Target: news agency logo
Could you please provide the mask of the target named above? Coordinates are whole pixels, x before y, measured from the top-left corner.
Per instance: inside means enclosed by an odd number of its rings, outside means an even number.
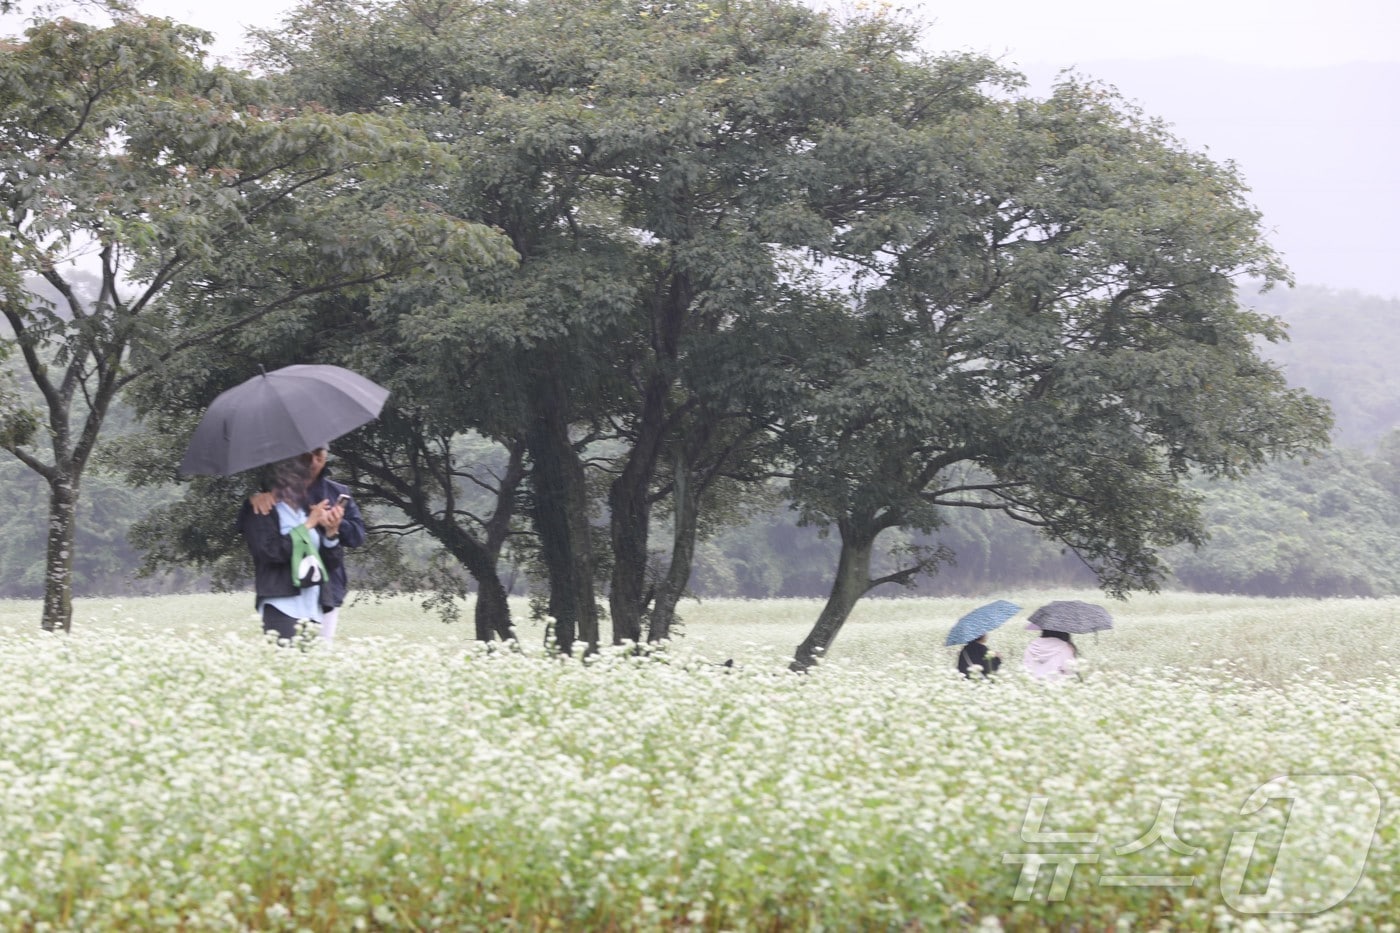
[[[1343,903],[1361,880],[1383,807],[1380,792],[1369,779],[1353,773],[1301,773],[1281,776],[1259,786],[1241,803],[1239,828],[1233,828],[1219,862],[1218,881],[1223,902],[1238,914],[1278,916],[1319,914]],[[1211,880],[1198,874],[1137,874],[1102,871],[1105,839],[1101,832],[1063,832],[1045,829],[1050,797],[1033,795],[1029,801],[1019,837],[1032,851],[1003,854],[1003,864],[1021,866],[1012,900],[1027,902],[1039,894],[1048,901],[1066,901],[1073,881],[1104,887],[1202,887]],[[1164,847],[1185,862],[1215,864],[1209,851],[1182,838],[1175,827],[1182,801],[1180,797],[1160,796],[1150,828],[1139,837],[1110,848],[1115,864],[1152,847]]]

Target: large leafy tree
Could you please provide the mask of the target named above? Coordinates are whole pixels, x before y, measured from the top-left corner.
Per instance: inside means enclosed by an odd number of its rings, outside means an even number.
[[[972,105],[995,70],[986,60],[956,57],[912,67],[913,32],[878,15],[841,25],[796,3],[754,0],[716,5],[502,0],[494,3],[320,3],[305,6],[269,40],[267,63],[307,98],[341,109],[404,109],[457,149],[463,169],[450,209],[504,230],[522,259],[517,275],[494,295],[461,300],[456,317],[471,324],[456,335],[466,357],[490,350],[513,360],[500,385],[520,416],[514,434],[528,451],[531,473],[528,500],[561,645],[599,640],[595,580],[606,575],[614,642],[664,636],[688,577],[701,511],[726,482],[761,479],[771,471],[773,414],[753,382],[769,373],[762,359],[795,350],[789,312],[822,299],[803,254],[823,255],[852,216],[889,211],[907,193],[899,187],[840,202],[824,197],[833,184],[853,189],[879,153],[847,161],[866,124],[929,118]],[[660,510],[673,519],[669,558],[656,567],[651,535]],[[479,397],[480,388],[462,385],[464,400]],[[601,478],[604,503],[591,496]]]
[[[1202,541],[1202,521],[1190,474],[1234,478],[1267,459],[1325,445],[1330,420],[1324,403],[1288,386],[1279,371],[1258,356],[1257,341],[1283,338],[1279,321],[1239,307],[1234,280],[1246,276],[1277,283],[1287,275],[1264,239],[1238,172],[1187,150],[1105,88],[1067,78],[1047,100],[1012,100],[907,139],[906,157],[891,157],[891,170],[922,174],[902,224],[848,231],[855,300],[826,326],[843,339],[829,354],[793,365],[794,382],[808,386],[803,416],[786,427],[797,465],[792,494],[808,520],[838,529],[843,547],[829,602],[793,662],[802,669],[828,649],[857,598],[876,585],[908,579],[928,565],[915,559],[893,574],[872,578],[868,568],[876,539],[889,528],[937,529],[950,508],[984,509],[1033,526],[1079,553],[1111,595],[1156,586],[1165,573],[1160,548]]]
[[[6,254],[0,266],[0,311],[8,325],[4,348],[19,355],[42,403],[24,407],[13,394],[0,419],[0,445],[46,481],[50,500],[42,626],[66,631],[71,625],[75,519],[81,482],[117,393],[133,381],[163,369],[186,348],[207,344],[316,296],[411,274],[450,275],[509,255],[489,232],[404,199],[393,182],[407,170],[422,184],[445,154],[395,120],[280,107],[265,84],[203,63],[203,32],[165,20],[131,14],[104,28],[68,20],[42,21],[0,49],[0,193]],[[101,280],[95,295],[83,294],[72,283],[93,273]],[[47,301],[30,285],[37,277],[60,297]]]
[[[947,507],[991,510],[1031,524],[1082,553],[1114,593],[1155,582],[1157,546],[1199,537],[1199,518],[1180,480],[1193,468],[1232,476],[1263,458],[1320,442],[1326,415],[1254,355],[1252,340],[1281,336],[1277,323],[1235,307],[1233,277],[1284,278],[1234,171],[1185,150],[1109,94],[1070,82],[1046,102],[1012,97],[1012,80],[978,57],[919,58],[913,32],[880,13],[842,23],[783,0],[640,4],[598,0],[521,0],[371,3],[327,0],[304,6],[269,40],[264,64],[280,73],[290,95],[341,111],[400,113],[454,150],[460,166],[454,184],[425,191],[447,210],[502,230],[521,264],[473,291],[374,307],[375,342],[441,404],[420,428],[442,438],[470,429],[525,451],[531,476],[520,506],[531,518],[561,647],[599,642],[598,580],[606,580],[615,642],[663,633],[688,570],[701,517],[728,483],[786,473],[804,521],[837,528],[843,549],[830,603],[798,657],[802,665],[829,646],[855,599],[878,582],[909,579],[948,555],[936,547],[871,578],[876,539],[892,529],[936,530]],[[662,514],[673,521],[669,566],[654,567],[653,529]],[[384,436],[374,430],[340,445],[343,457]]]

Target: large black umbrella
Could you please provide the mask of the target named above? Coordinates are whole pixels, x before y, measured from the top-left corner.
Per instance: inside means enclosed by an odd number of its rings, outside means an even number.
[[[389,391],[348,369],[330,365],[293,365],[253,377],[217,396],[195,429],[179,469],[182,474],[226,475],[281,460],[320,447],[379,416]]]
[[[1061,600],[1048,603],[1035,610],[1029,617],[1030,624],[1045,630],[1079,634],[1111,629],[1113,624],[1111,615],[1101,606],[1078,600]]]

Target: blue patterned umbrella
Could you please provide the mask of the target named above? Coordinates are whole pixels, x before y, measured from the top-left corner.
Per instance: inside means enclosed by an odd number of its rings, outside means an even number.
[[[1007,600],[998,600],[982,606],[962,616],[951,629],[945,641],[946,646],[966,644],[999,627],[1019,611],[1021,607]]]

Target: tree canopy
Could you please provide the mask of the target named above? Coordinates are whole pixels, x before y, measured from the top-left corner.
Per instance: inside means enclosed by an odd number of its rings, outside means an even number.
[[[604,592],[614,642],[666,637],[702,535],[743,514],[741,489],[780,487],[806,523],[835,530],[842,545],[827,606],[795,661],[802,667],[829,647],[855,600],[878,584],[911,580],[950,557],[933,537],[904,564],[871,574],[877,541],[884,534],[933,535],[960,509],[1013,518],[1076,551],[1113,595],[1159,584],[1162,548],[1203,537],[1193,474],[1234,478],[1268,460],[1325,444],[1329,416],[1320,401],[1290,387],[1255,344],[1284,337],[1277,320],[1239,307],[1237,280],[1287,281],[1237,171],[1189,150],[1107,88],[1069,76],[1043,101],[1022,95],[1017,76],[978,56],[920,54],[915,32],[883,10],[839,19],[786,0],[621,4],[608,0],[523,0],[363,3],[307,3],[265,39],[262,62],[292,112],[420,131],[451,159],[449,174],[394,173],[374,192],[416,195],[429,218],[499,230],[515,261],[478,274],[487,246],[465,256],[466,272],[439,258],[427,278],[359,290],[347,301],[298,292],[294,315],[265,316],[231,336],[239,305],[206,301],[196,288],[174,291],[173,352],[186,328],[228,335],[241,352],[232,359],[205,343],[144,384],[141,410],[170,437],[255,359],[340,361],[392,387],[394,403],[381,421],[336,445],[353,481],[442,542],[481,585],[477,634],[509,632],[497,562],[511,540],[544,580],[561,650],[599,644]],[[297,242],[330,238],[348,253],[414,227],[357,223],[315,203],[296,206]],[[496,471],[477,471],[468,435],[491,441]],[[276,236],[240,240],[254,256],[285,244]],[[488,492],[487,508],[463,507],[469,485]],[[240,300],[261,298],[241,274]]]
[[[223,340],[252,324],[317,296],[414,274],[459,277],[477,266],[510,259],[491,233],[404,198],[395,181],[411,170],[415,184],[427,184],[448,155],[394,118],[282,107],[263,82],[202,63],[207,33],[166,20],[131,14],[104,28],[66,19],[40,22],[0,55],[0,200],[5,206],[6,258],[0,266],[0,310],[8,327],[3,348],[18,355],[40,402],[28,406],[13,392],[0,416],[0,445],[46,481],[50,491],[43,627],[66,630],[70,625],[73,538],[80,483],[117,393],[134,381],[174,365],[168,385],[179,393],[195,359],[182,351]],[[74,283],[96,276],[97,290],[85,294]]]
[[[1239,174],[1186,149],[1106,88],[1066,78],[1048,99],[990,103],[951,128],[961,143],[947,147],[945,127],[921,150],[936,171],[916,187],[924,196],[865,253],[853,252],[854,298],[826,329],[841,333],[840,351],[792,365],[792,384],[810,384],[810,416],[787,429],[799,447],[792,495],[807,520],[838,529],[844,546],[831,600],[795,662],[802,667],[826,649],[856,598],[880,583],[903,582],[947,556],[938,552],[874,579],[867,570],[875,539],[889,528],[937,529],[956,508],[997,510],[1076,550],[1112,595],[1157,586],[1166,574],[1159,549],[1203,540],[1196,498],[1186,481],[1194,472],[1231,479],[1273,457],[1293,454],[1326,443],[1326,404],[1288,385],[1277,368],[1259,357],[1254,342],[1282,339],[1279,322],[1238,306],[1236,279],[1284,280],[1287,274],[1264,240]],[[926,156],[935,143],[960,156],[934,161]]]

